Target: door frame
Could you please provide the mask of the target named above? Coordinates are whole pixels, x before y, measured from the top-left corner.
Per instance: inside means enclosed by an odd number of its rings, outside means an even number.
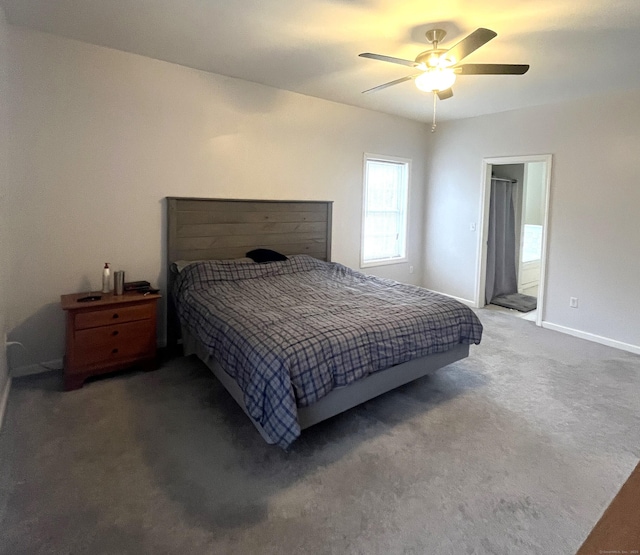
[[[492,166],[496,165],[515,164],[525,164],[531,162],[545,162],[544,179],[545,208],[542,241],[542,246],[540,270],[540,277],[536,318],[536,325],[541,326],[543,321],[546,286],[546,273],[548,250],[548,234],[550,199],[550,192],[552,165],[552,154],[543,154],[541,155],[532,155],[484,158],[482,162],[482,174],[481,198],[477,252],[476,258],[478,262],[476,274],[476,286],[475,305],[479,308],[486,306],[485,294],[487,255],[487,246],[489,222],[488,218],[490,202]]]

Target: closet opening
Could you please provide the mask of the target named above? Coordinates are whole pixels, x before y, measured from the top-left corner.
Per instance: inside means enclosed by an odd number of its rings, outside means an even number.
[[[487,305],[511,312],[542,325],[544,313],[544,302],[550,179],[551,171],[551,155],[500,158],[488,158],[483,161],[483,188],[478,249],[480,262],[476,278],[476,305],[481,308]]]

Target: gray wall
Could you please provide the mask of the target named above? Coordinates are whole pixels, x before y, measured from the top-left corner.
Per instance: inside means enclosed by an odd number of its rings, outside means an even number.
[[[12,182],[13,178],[10,163],[12,158],[11,145],[11,129],[13,121],[14,106],[12,90],[9,86],[11,75],[11,55],[9,45],[9,28],[6,23],[2,7],[0,7],[0,339],[1,343],[0,350],[0,402],[8,380],[7,360],[4,339],[12,323],[11,309],[13,290],[12,278],[14,277],[15,253],[13,234],[13,225],[15,214],[13,203],[15,197]]]
[[[478,222],[481,210],[482,159],[492,157],[553,154],[546,303],[543,320],[556,326],[614,340],[640,350],[640,260],[637,255],[640,242],[640,228],[637,215],[640,208],[640,157],[640,90],[604,96],[443,123],[438,127],[437,138],[430,152],[425,222],[425,286],[469,300],[474,300],[476,270],[478,266],[477,232],[469,232],[469,222]],[[570,296],[579,297],[579,309],[569,308]]]
[[[409,267],[421,268],[422,216],[424,181],[424,155],[429,141],[425,124],[217,75],[135,55],[18,28],[11,28],[11,40],[19,66],[14,83],[21,95],[20,126],[14,139],[23,152],[15,162],[20,169],[16,190],[20,193],[11,210],[21,213],[19,278],[10,290],[17,303],[17,324],[11,329],[11,337],[24,343],[28,352],[17,352],[16,367],[59,359],[63,355],[64,320],[59,304],[60,294],[99,288],[102,264],[110,261],[114,270],[126,270],[127,279],[146,279],[163,286],[164,196],[276,199],[334,200],[332,258],[353,267],[359,265],[363,156],[365,152],[412,158],[409,224],[409,261],[404,264],[367,269],[372,273],[402,281],[420,283],[420,273],[409,274]]]

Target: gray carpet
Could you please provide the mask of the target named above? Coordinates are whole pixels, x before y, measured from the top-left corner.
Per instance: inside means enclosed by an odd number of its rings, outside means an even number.
[[[264,444],[235,403],[196,359],[174,359],[154,373],[126,373],[88,383],[81,391],[63,393],[58,372],[14,381],[0,441],[0,553],[15,554],[57,553],[250,554],[572,554],[578,548],[636,464],[640,455],[640,357],[546,330],[506,314],[482,310],[479,314],[485,325],[485,338],[469,358],[305,431],[289,453]]]

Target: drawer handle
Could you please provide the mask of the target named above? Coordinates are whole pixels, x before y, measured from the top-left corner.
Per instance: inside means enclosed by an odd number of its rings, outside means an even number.
[[[113,319],[115,319],[119,318],[119,317],[118,313],[114,313],[113,315]]]
[[[113,331],[111,335],[114,336],[116,336],[120,333],[118,332],[120,331],[117,330]]]
[[[112,354],[117,354],[118,352],[118,348],[114,348],[113,350],[112,348]]]

